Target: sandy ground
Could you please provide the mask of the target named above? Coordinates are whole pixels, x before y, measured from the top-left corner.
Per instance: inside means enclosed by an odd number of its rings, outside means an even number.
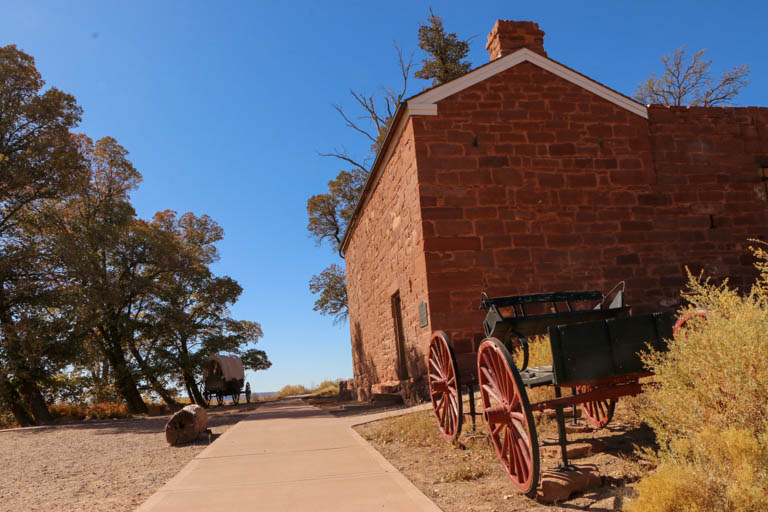
[[[65,426],[0,432],[0,511],[131,511],[151,495],[208,445],[207,436],[202,436],[197,442],[177,447],[169,447],[165,439],[164,428],[170,416],[161,417],[76,424]],[[209,426],[214,434],[214,439],[255,409],[252,403],[249,407],[213,409],[209,415]]]
[[[624,405],[619,401],[615,418],[607,428],[593,429],[567,435],[570,442],[585,442],[593,439],[602,444],[604,451],[572,462],[578,465],[595,465],[602,478],[603,486],[573,496],[564,503],[554,505],[541,502],[540,497],[530,499],[518,493],[503,470],[496,454],[486,437],[487,433],[481,419],[476,434],[472,435],[470,426],[466,425],[459,444],[453,446],[437,434],[437,426],[431,410],[415,414],[420,416],[404,426],[394,427],[396,418],[377,421],[359,426],[355,429],[427,496],[446,512],[463,512],[582,511],[605,512],[619,510],[628,497],[632,495],[632,485],[638,478],[634,446],[648,446],[652,444],[652,431],[628,420]],[[556,446],[556,426],[553,420],[538,424],[541,446]],[[553,468],[560,464],[559,455],[542,453],[542,469]],[[422,433],[424,429],[430,430],[428,436]]]

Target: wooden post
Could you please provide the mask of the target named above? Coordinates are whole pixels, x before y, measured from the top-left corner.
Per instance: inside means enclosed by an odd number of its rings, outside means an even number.
[[[201,407],[197,405],[188,405],[174,414],[170,419],[166,426],[165,430],[167,442],[171,445],[176,445],[191,442],[198,438],[199,435],[207,430],[208,424],[208,419],[206,411]]]

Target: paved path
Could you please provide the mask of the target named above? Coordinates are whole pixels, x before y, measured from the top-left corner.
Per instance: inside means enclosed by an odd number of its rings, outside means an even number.
[[[359,419],[339,418],[305,403],[300,399],[288,399],[266,404],[225,432],[144,503],[136,512],[179,511],[303,511],[318,512],[369,511],[440,512],[438,508],[349,426],[354,423],[369,421],[371,417]]]

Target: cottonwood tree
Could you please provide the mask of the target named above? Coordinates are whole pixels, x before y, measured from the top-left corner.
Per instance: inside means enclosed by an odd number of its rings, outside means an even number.
[[[712,60],[704,60],[705,49],[698,51],[689,59],[684,46],[661,58],[665,70],[658,79],[654,73],[643,83],[639,84],[634,96],[639,101],[646,104],[659,104],[667,106],[700,106],[705,107],[731,104],[734,98],[749,82],[749,67],[745,64],[726,71],[716,80],[711,77],[711,68]]]
[[[333,106],[348,128],[365,138],[369,144],[368,152],[363,158],[354,157],[343,147],[320,155],[338,159],[352,167],[348,170],[342,170],[328,185],[328,192],[310,197],[307,202],[308,228],[311,237],[320,245],[326,243],[338,252],[343,237],[370,172],[370,166],[383,145],[395,114],[407,91],[409,78],[413,64],[413,55],[406,59],[399,46],[395,43],[402,86],[396,89],[384,88],[378,96],[351,90],[351,95],[360,113],[357,117],[350,115],[339,105]],[[468,41],[459,40],[455,33],[446,33],[441,18],[430,10],[430,17],[419,28],[419,47],[428,54],[423,61],[423,68],[414,74],[416,78],[433,79],[433,85],[440,84],[469,72],[470,63],[462,61],[468,53]],[[335,323],[347,319],[348,309],[344,268],[337,264],[333,264],[310,279],[310,291],[318,296],[313,309],[324,315],[333,316]]]
[[[0,405],[10,410],[20,425],[48,422],[50,418],[39,385],[40,372],[46,365],[43,361],[33,362],[34,353],[47,344],[51,315],[45,315],[35,324],[31,312],[52,310],[55,306],[51,289],[50,267],[42,263],[39,253],[40,237],[31,232],[29,220],[41,203],[66,197],[85,174],[76,142],[69,131],[79,123],[82,111],[73,97],[53,87],[43,90],[45,84],[31,56],[11,45],[0,48]]]

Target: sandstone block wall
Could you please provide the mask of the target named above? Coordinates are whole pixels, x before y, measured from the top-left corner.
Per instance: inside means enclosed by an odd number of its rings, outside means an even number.
[[[648,121],[529,63],[523,63],[439,102],[439,116],[414,119],[430,307],[434,327],[448,331],[458,352],[473,352],[483,337],[481,322],[485,313],[478,310],[482,290],[493,296],[561,290],[608,289],[621,279],[627,281],[628,301],[636,312],[672,308],[679,304],[679,291],[685,283],[685,265],[718,277],[732,276],[739,285],[752,278],[751,260],[746,251],[747,237],[766,237],[766,196],[753,155],[768,153],[766,109],[651,109]]]
[[[438,102],[438,116],[412,116],[349,242],[346,255],[353,357],[358,386],[397,380],[394,325],[390,297],[400,291],[410,376],[424,374],[429,334],[436,328],[448,332],[458,353],[474,351],[483,337],[479,294],[485,290],[490,296],[587,289],[606,291],[622,279],[627,283],[627,301],[636,312],[676,308],[685,279],[685,267],[745,286],[754,276],[747,238],[768,238],[768,197],[755,156],[768,156],[768,108],[650,108],[647,120],[529,63],[522,63]],[[429,303],[429,326],[419,328],[418,301]]]
[[[418,302],[427,300],[426,276],[420,208],[412,125],[408,123],[361,217],[345,253],[350,325],[355,384],[365,398],[369,395],[373,384],[398,381],[396,336],[391,299],[396,292],[400,294],[408,376],[416,376],[425,374],[425,357],[431,326],[419,327]]]

